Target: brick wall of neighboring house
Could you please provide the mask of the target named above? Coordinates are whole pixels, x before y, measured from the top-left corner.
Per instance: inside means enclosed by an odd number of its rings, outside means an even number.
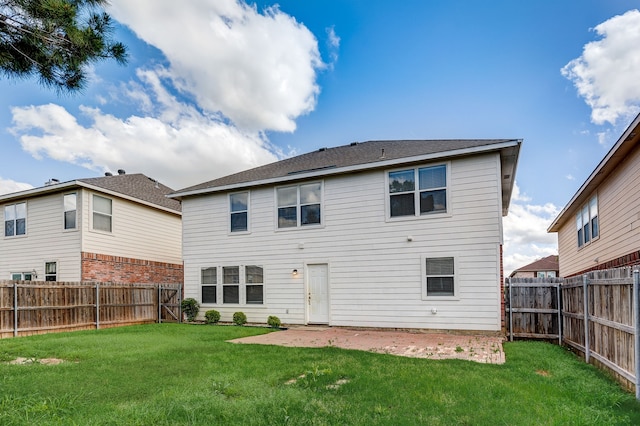
[[[123,257],[100,254],[82,252],[82,281],[130,283],[154,283],[163,284],[184,283],[183,265]]]
[[[585,274],[592,271],[610,269],[626,267],[630,267],[640,265],[640,250],[639,250],[606,262],[601,263],[595,266],[571,275],[567,277],[570,277]]]

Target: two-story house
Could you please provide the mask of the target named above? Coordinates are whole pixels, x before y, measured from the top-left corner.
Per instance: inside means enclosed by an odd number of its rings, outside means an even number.
[[[243,311],[251,322],[265,323],[270,314],[289,324],[323,324],[345,326],[474,330],[501,330],[502,218],[508,211],[521,140],[498,140],[432,140],[374,141],[318,150],[180,190],[169,196],[182,201],[183,223],[183,256],[185,268],[185,296],[201,301],[201,314],[212,308],[221,312],[223,320],[230,321],[234,312]]]
[[[181,206],[179,201],[165,197],[174,190],[142,174],[128,174],[120,170],[118,175],[81,179],[66,182],[50,181],[45,186],[0,196],[0,205],[4,214],[3,236],[0,240],[0,279],[77,282],[81,281],[137,283],[183,283],[183,270],[181,252]]]
[[[557,232],[560,262],[560,276],[567,277],[577,275],[596,269],[605,269],[640,264],[640,114],[632,122],[548,228],[548,232]]]

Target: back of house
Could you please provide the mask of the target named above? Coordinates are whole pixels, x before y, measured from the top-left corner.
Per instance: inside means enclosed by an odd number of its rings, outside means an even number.
[[[322,324],[344,326],[500,331],[502,316],[502,216],[507,215],[521,140],[446,140],[372,141],[322,149],[181,190],[169,196],[182,201],[185,295],[201,302],[201,314],[213,308],[221,312],[223,321],[230,321],[234,312],[243,311],[250,322],[265,323],[269,315],[276,315],[286,324]]]

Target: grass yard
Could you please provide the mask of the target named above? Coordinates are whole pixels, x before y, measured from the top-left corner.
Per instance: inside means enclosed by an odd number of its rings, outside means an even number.
[[[533,425],[640,425],[640,404],[605,375],[558,346],[537,342],[505,343],[506,365],[489,365],[457,360],[436,361],[330,348],[315,349],[229,344],[225,340],[267,332],[264,328],[175,324],[154,324],[93,331],[55,334],[0,340],[0,425],[386,425]],[[7,364],[18,357],[33,359],[58,358],[66,361],[57,365],[43,365],[37,362],[18,365]]]

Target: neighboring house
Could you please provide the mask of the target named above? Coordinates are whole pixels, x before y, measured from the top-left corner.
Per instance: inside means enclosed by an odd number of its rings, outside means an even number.
[[[223,320],[230,321],[234,312],[243,311],[251,322],[264,323],[271,314],[290,324],[323,324],[345,326],[477,330],[501,330],[502,218],[508,211],[521,140],[456,140],[374,141],[318,150],[181,190],[170,196],[183,202],[183,255],[185,267],[185,296],[201,301],[201,315],[211,308],[221,312]]]
[[[524,266],[513,271],[510,275],[511,278],[552,278],[559,277],[559,255],[551,255]]]
[[[41,187],[0,196],[0,205],[4,214],[3,236],[0,240],[0,279],[74,282],[85,281],[140,283],[183,283],[183,272],[181,254],[181,207],[178,201],[165,197],[173,190],[141,174],[126,175],[121,169],[118,175],[75,180],[61,183],[54,179]]]
[[[640,115],[638,115],[548,228],[548,232],[557,232],[560,263],[560,275],[564,277],[572,276],[593,270],[627,266],[640,263]]]

